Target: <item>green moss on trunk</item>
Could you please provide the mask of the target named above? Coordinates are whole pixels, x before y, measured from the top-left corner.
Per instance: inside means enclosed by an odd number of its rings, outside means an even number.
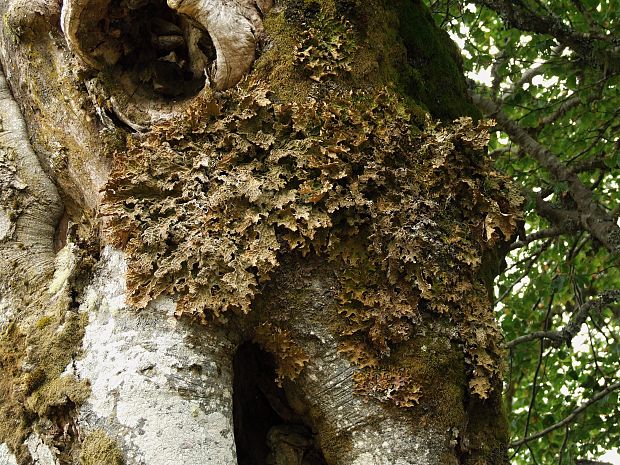
[[[62,376],[65,369],[80,348],[87,317],[67,310],[59,303],[60,307],[47,310],[52,313],[46,314],[31,324],[13,322],[0,336],[0,398],[0,443],[5,442],[16,455],[20,464],[28,462],[29,456],[23,442],[41,419],[56,425],[61,432],[77,406],[86,399],[91,391],[87,382],[78,380],[71,376]]]
[[[267,15],[265,26],[269,39],[269,48],[257,60],[255,75],[271,83],[273,89],[287,98],[300,102],[309,97],[315,97],[324,91],[319,84],[337,86],[347,90],[356,89],[378,89],[392,85],[406,101],[411,111],[419,107],[429,112],[433,117],[447,121],[462,116],[471,116],[478,120],[481,115],[468,97],[458,50],[445,31],[438,29],[426,7],[419,0],[317,1],[286,0],[278,13]]]
[[[81,465],[122,465],[125,463],[122,451],[116,441],[108,436],[104,431],[98,430],[88,434],[83,441],[79,458]]]

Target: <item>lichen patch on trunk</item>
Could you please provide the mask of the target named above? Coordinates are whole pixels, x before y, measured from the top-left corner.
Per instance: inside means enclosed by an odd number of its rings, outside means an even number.
[[[279,265],[279,255],[296,251],[321,254],[346,262],[350,271],[342,277],[343,320],[348,323],[347,336],[368,340],[376,358],[389,354],[389,343],[408,339],[424,308],[465,321],[461,333],[473,371],[471,387],[478,395],[486,396],[491,386],[490,379],[501,371],[499,334],[490,311],[486,289],[478,276],[484,252],[512,236],[518,223],[521,198],[505,177],[492,170],[481,151],[486,141],[487,123],[474,124],[465,118],[444,126],[429,121],[421,132],[410,124],[411,115],[391,90],[345,98],[334,95],[323,102],[310,102],[304,106],[278,103],[278,97],[266,87],[257,86],[206,97],[183,118],[161,123],[144,137],[129,142],[128,150],[116,154],[114,167],[106,190],[104,208],[109,240],[128,251],[128,286],[130,302],[140,307],[162,294],[181,294],[177,312],[206,322],[228,312],[247,313],[261,285]]]
[[[337,406],[340,395],[356,407],[353,412],[335,410],[321,433],[324,443],[337,436],[330,460],[385,463],[410,449],[404,440],[394,452],[390,440],[370,451],[368,437],[412,433],[411,419],[428,421],[442,430],[437,438],[420,426],[415,441],[418,463],[444,463],[431,452],[461,450],[472,463],[501,449],[506,432],[483,432],[478,442],[451,428],[472,416],[472,431],[491,428],[475,411],[495,413],[501,369],[501,339],[489,305],[487,258],[516,232],[521,199],[506,177],[492,169],[484,148],[490,123],[461,116],[476,115],[464,93],[464,81],[448,38],[436,28],[420,0],[282,0],[274,6],[268,0],[65,0],[61,24],[70,48],[89,68],[69,67],[61,30],[47,30],[59,20],[37,22],[45,33],[29,34],[13,14],[4,36],[10,53],[3,57],[19,85],[42,158],[63,190],[69,219],[84,212],[86,224],[101,222],[104,241],[124,251],[128,266],[110,247],[87,296],[72,281],[71,263],[58,254],[55,278],[46,266],[44,295],[28,296],[29,283],[20,287],[24,299],[0,340],[0,361],[10,375],[0,386],[8,395],[0,414],[21,422],[0,433],[26,462],[23,441],[34,427],[52,426],[44,441],[56,446],[61,428],[72,432],[74,412],[89,390],[82,378],[92,379],[92,390],[79,412],[87,431],[104,431],[119,443],[128,461],[204,463],[204,456],[218,455],[223,463],[234,462],[230,393],[230,339],[215,322],[237,325],[275,355],[282,385],[294,378],[322,393],[321,403]],[[292,325],[293,316],[266,323],[257,298],[275,299],[285,288],[281,274],[313,260],[330,276],[328,290],[312,287],[312,276],[297,281],[304,305],[291,305],[302,319],[320,291],[321,304],[313,307],[320,330],[302,335],[305,324]],[[17,200],[0,212],[0,245],[17,234],[30,200],[14,185]],[[54,228],[66,253],[64,227],[52,219],[45,224],[44,256],[51,264]],[[73,378],[60,376],[81,343],[86,312],[92,318],[85,336],[86,357],[71,364]],[[110,444],[102,437],[92,455],[85,442],[83,461],[97,461]],[[197,329],[168,317],[172,308],[181,316],[212,325]],[[196,345],[186,337],[201,329],[205,338]],[[170,446],[159,454],[155,446],[164,434]],[[15,247],[9,256],[22,259],[30,253]],[[325,384],[319,377],[327,371],[335,377]],[[199,444],[191,452],[184,443]]]

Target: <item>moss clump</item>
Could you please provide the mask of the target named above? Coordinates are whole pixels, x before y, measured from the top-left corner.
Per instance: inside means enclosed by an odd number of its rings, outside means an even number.
[[[54,319],[53,317],[49,316],[42,316],[36,323],[36,327],[39,331],[43,329],[47,326],[53,323]]]
[[[284,18],[289,22],[294,24],[303,25],[316,18],[321,10],[321,5],[318,1],[290,0],[288,0],[284,9]]]
[[[25,335],[21,332],[16,324],[12,322],[0,337],[0,364],[2,376],[0,378],[0,397],[2,401],[0,405],[0,442],[5,442],[11,450],[16,451],[19,460],[26,454],[22,444],[27,432],[27,421],[20,401],[24,397],[19,392],[19,380],[23,374],[21,368],[25,357],[26,341]],[[26,389],[35,388],[42,383],[39,371],[36,382],[34,377],[24,377],[24,382]]]
[[[421,0],[396,0],[390,2],[393,11],[397,13],[399,34],[406,50],[406,64],[401,64],[398,70],[398,83],[404,93],[418,103],[423,103],[434,117],[444,120],[449,120],[466,115],[479,119],[482,115],[467,96],[467,85],[464,78],[459,51],[446,32],[437,27],[430,13]]]
[[[90,390],[86,382],[81,382],[70,376],[60,376],[79,349],[87,319],[85,315],[59,310],[55,313],[44,316],[35,321],[32,326],[21,326],[14,321],[0,336],[0,368],[3,375],[0,379],[0,442],[5,442],[16,454],[19,463],[24,463],[29,460],[27,451],[23,443],[40,419],[49,420],[62,433],[70,414],[88,395]]]
[[[63,377],[53,379],[34,392],[27,398],[25,403],[28,411],[36,413],[40,417],[48,417],[53,415],[54,411],[60,409],[82,404],[88,397],[90,393],[90,387],[87,381],[80,381],[72,376],[61,376]]]
[[[122,465],[125,463],[123,455],[116,441],[108,436],[104,431],[97,430],[88,434],[83,441],[79,458],[81,465]]]
[[[343,90],[380,88],[386,86],[394,86],[411,110],[420,112],[420,106],[430,112],[433,117],[448,121],[464,115],[478,119],[482,116],[469,99],[457,48],[446,33],[436,27],[428,10],[420,0],[399,0],[395,1],[375,0],[326,0],[318,1],[286,0],[282,10],[267,16],[265,23],[271,46],[257,61],[254,76],[271,83],[272,89],[288,100],[302,102],[309,97],[315,97],[323,92],[324,87],[311,85],[306,76],[318,82],[328,81]],[[305,54],[292,59],[290,49]],[[422,114],[417,114],[417,124],[422,121]]]

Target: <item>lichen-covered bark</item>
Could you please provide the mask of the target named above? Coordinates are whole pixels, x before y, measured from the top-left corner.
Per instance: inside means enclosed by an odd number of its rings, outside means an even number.
[[[421,1],[293,0],[64,0],[11,0],[1,4],[0,57],[11,91],[0,80],[0,115],[6,135],[0,140],[0,313],[1,415],[0,463],[115,464],[236,464],[232,406],[233,355],[241,343],[254,340],[274,356],[278,379],[298,420],[312,431],[329,465],[504,464],[507,435],[499,401],[502,366],[501,340],[491,312],[488,291],[499,246],[512,237],[519,219],[519,196],[483,154],[486,124],[458,116],[479,116],[469,102],[453,44],[433,24]],[[265,439],[272,448],[279,429]]]
[[[92,284],[86,291],[82,311],[88,313],[89,321],[83,341],[83,355],[72,368],[77,378],[90,380],[91,394],[80,410],[78,421],[82,429],[106,431],[110,437],[117,439],[126,456],[127,463],[167,464],[179,463],[200,465],[209,457],[211,464],[235,464],[235,454],[232,419],[232,357],[234,345],[220,330],[210,331],[190,326],[174,319],[174,303],[168,299],[160,299],[138,313],[127,306],[124,285],[126,266],[121,253],[107,248],[102,255],[100,265]]]
[[[262,318],[278,327],[289,328],[291,338],[302,349],[309,359],[299,377],[285,384],[286,391],[301,414],[307,416],[318,433],[321,447],[329,464],[383,465],[394,464],[406,465],[459,464],[457,440],[467,429],[464,407],[465,388],[462,384],[454,389],[444,381],[447,375],[464,371],[459,348],[450,344],[449,329],[440,325],[427,329],[435,331],[426,337],[422,354],[409,353],[398,362],[402,367],[419,363],[425,365],[425,376],[415,376],[422,389],[420,399],[409,408],[400,408],[389,402],[379,403],[357,394],[355,377],[359,369],[343,355],[340,330],[338,330],[339,308],[337,302],[338,276],[343,270],[316,259],[289,260],[274,277],[257,306]],[[428,368],[431,358],[435,360],[433,368]]]
[[[14,456],[11,452],[6,444],[0,444],[0,464],[3,465],[18,465]]]

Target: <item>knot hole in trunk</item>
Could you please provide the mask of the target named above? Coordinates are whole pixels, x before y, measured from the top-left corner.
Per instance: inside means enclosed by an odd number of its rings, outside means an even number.
[[[233,363],[234,372],[233,395],[234,428],[238,465],[326,465],[308,420],[294,411],[289,403],[284,389],[276,384],[275,364],[272,356],[253,343],[243,343],[236,352]]]
[[[110,75],[132,95],[137,92],[146,98],[186,98],[196,95],[207,83],[209,73],[216,61],[216,51],[209,33],[196,21],[171,9],[164,0],[84,0],[67,6],[63,12],[63,28],[74,51],[88,64],[98,70],[108,70]]]

